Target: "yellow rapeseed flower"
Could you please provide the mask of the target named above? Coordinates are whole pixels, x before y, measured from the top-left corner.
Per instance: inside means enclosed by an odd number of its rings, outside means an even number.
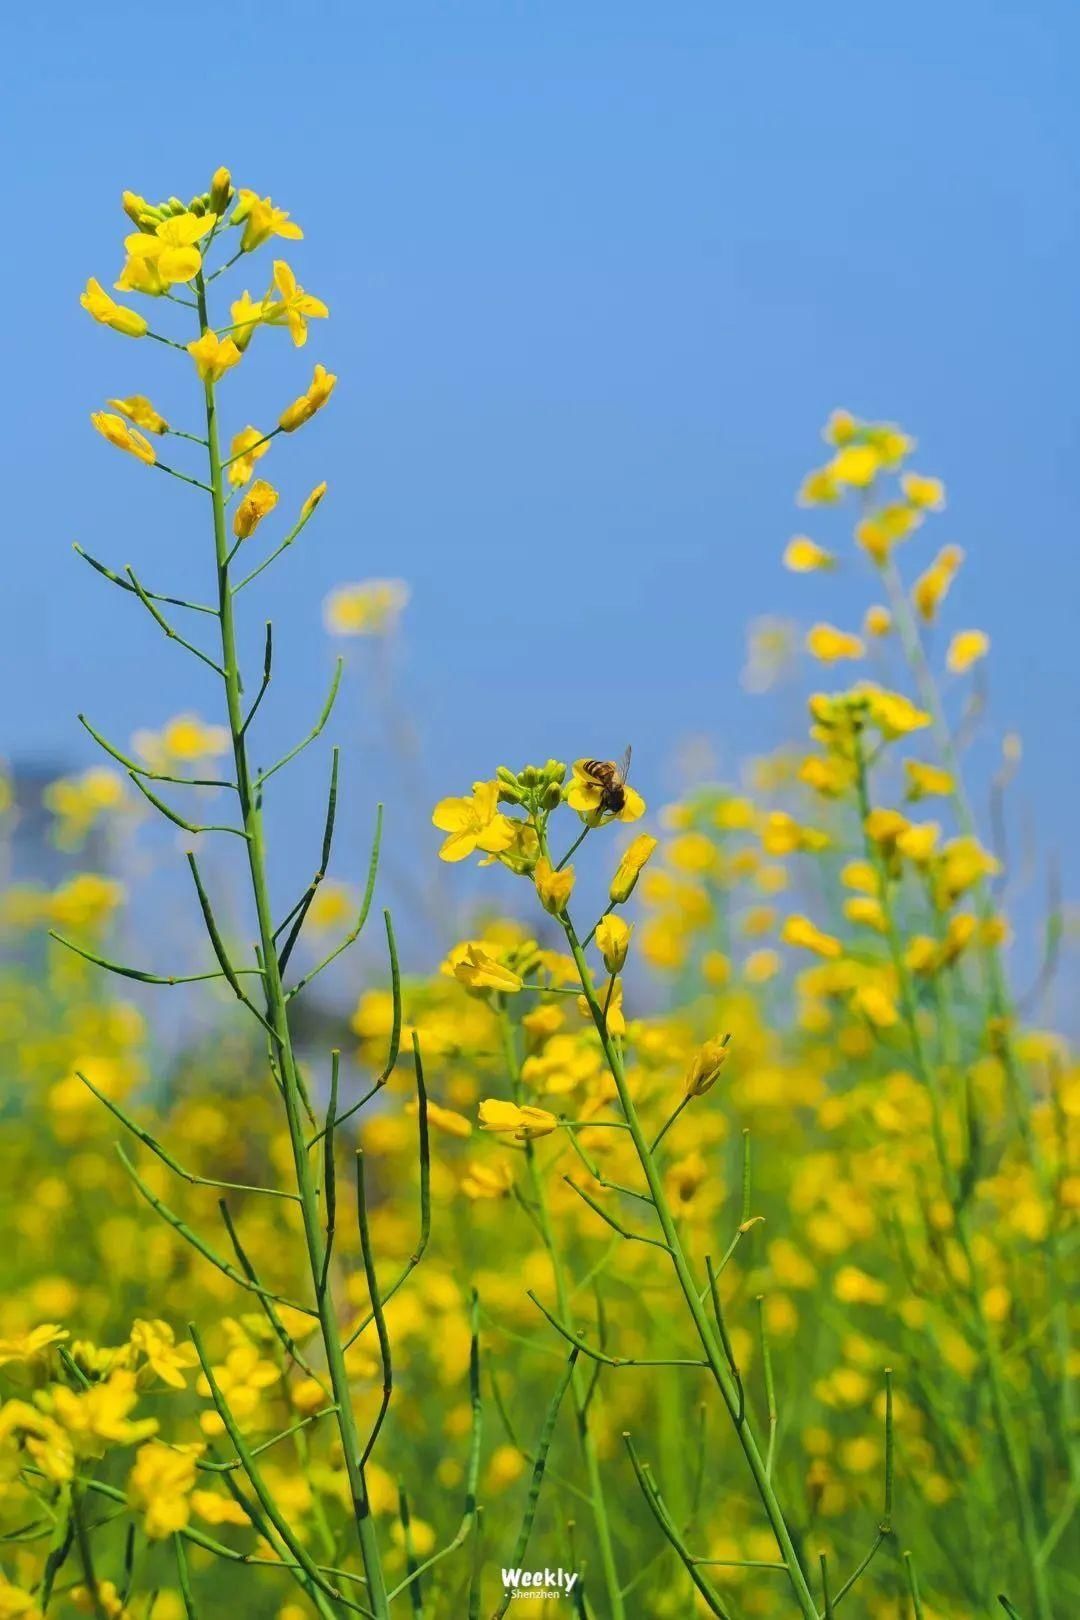
[[[145,396],[135,395],[124,399],[111,399],[107,402],[119,413],[138,428],[157,435],[168,433],[168,423]]]
[[[221,338],[211,331],[206,331],[202,337],[187,344],[186,348],[194,361],[198,375],[203,381],[212,383],[221,379],[227,371],[236,365],[241,359],[241,352],[231,337]]]
[[[853,634],[841,631],[825,623],[819,623],[811,628],[806,637],[806,649],[821,662],[830,663],[846,659],[858,659],[865,656],[865,645],[859,637]]]
[[[514,993],[522,989],[523,981],[520,975],[499,961],[484,941],[466,941],[453,948],[448,957],[449,971],[452,976],[471,990],[482,992]]]
[[[714,1085],[729,1055],[729,1034],[705,1042],[694,1054],[685,1077],[684,1094],[688,1097],[702,1096]]]
[[[144,336],[148,329],[148,322],[141,314],[118,304],[107,294],[96,279],[90,278],[80,299],[81,305],[98,321],[125,335],[138,338]]]
[[[985,657],[989,650],[990,640],[986,633],[976,628],[957,632],[951,640],[946,657],[946,664],[949,671],[955,674],[966,673],[976,662]]]
[[[945,487],[940,479],[910,472],[903,475],[901,485],[906,499],[915,507],[940,512],[945,506]]]
[[[325,303],[304,291],[299,285],[291,268],[285,261],[276,260],[273,269],[273,280],[279,296],[274,300],[268,300],[263,307],[263,317],[268,324],[287,324],[295,346],[303,346],[307,340],[307,320],[311,318],[325,318],[330,314]]]
[[[474,783],[472,795],[444,799],[437,804],[432,813],[432,821],[435,827],[448,834],[438,852],[443,861],[454,862],[467,858],[475,849],[487,854],[496,854],[510,847],[514,836],[513,823],[499,812],[499,783],[493,780]]]
[[[579,759],[572,765],[572,779],[566,794],[566,801],[569,807],[588,819],[598,822],[614,819],[624,822],[637,821],[645,812],[645,802],[637,792],[627,784],[623,785],[624,802],[620,811],[606,814],[602,805],[607,783],[586,768],[595,761]]]
[[[792,572],[803,573],[835,567],[835,556],[805,535],[796,535],[788,542],[783,555],[783,565]]]
[[[262,519],[276,507],[279,497],[277,492],[266,480],[258,479],[251,486],[239,503],[234,514],[233,525],[234,536],[242,541],[254,533]]]
[[[620,859],[609,889],[609,899],[616,904],[625,903],[633,891],[641,871],[658,846],[658,839],[647,834],[639,834],[632,841]]]
[[[146,438],[136,429],[128,426],[120,415],[104,412],[91,413],[90,419],[94,427],[109,443],[131,454],[144,463],[151,466],[156,463],[156,453]]]
[[[622,919],[612,914],[606,914],[596,926],[594,938],[603,958],[605,967],[610,975],[621,972],[625,964],[633,928]]]
[[[246,350],[258,325],[266,318],[266,301],[261,299],[255,301],[245,289],[237,300],[230,303],[231,335],[238,349],[242,352]]]
[[[253,426],[249,425],[236,434],[231,441],[229,463],[226,471],[228,481],[234,488],[240,488],[250,480],[253,474],[255,462],[267,453],[270,445],[269,437]]]
[[[384,635],[393,629],[410,598],[409,586],[403,581],[395,579],[373,579],[336,587],[327,597],[324,606],[324,622],[329,633],[337,635]],[[304,504],[302,515],[314,509],[326,488],[324,484],[317,487]]]
[[[190,1517],[190,1496],[196,1481],[197,1460],[202,1450],[202,1445],[174,1446],[155,1440],[140,1447],[128,1480],[129,1496],[143,1510],[145,1533],[150,1540],[162,1540],[187,1527]]]
[[[952,775],[942,768],[931,764],[909,759],[904,761],[904,769],[908,779],[906,798],[913,802],[926,797],[950,795],[954,790],[955,783]]]
[[[336,375],[327,372],[323,365],[315,364],[312,381],[305,393],[297,398],[281,415],[279,425],[284,432],[292,432],[307,422],[329,399],[337,380]]]
[[[274,235],[291,240],[297,240],[303,238],[303,230],[291,220],[287,212],[274,206],[270,198],[260,198],[254,190],[240,188],[237,193],[238,203],[231,220],[235,224],[245,224],[240,248],[244,252],[253,251]]]
[[[843,948],[839,940],[817,928],[806,916],[795,914],[786,918],[781,931],[781,938],[784,943],[796,947],[809,950],[826,959],[835,959],[841,957]]]
[[[554,869],[548,857],[541,857],[536,863],[533,873],[536,890],[544,909],[553,916],[559,916],[564,912],[574,887],[575,875],[573,866],[566,866],[559,870]]]
[[[182,213],[163,220],[151,231],[140,231],[125,238],[125,248],[133,259],[149,261],[165,285],[191,281],[202,267],[202,253],[195,244],[211,231],[216,222],[216,216],[209,213],[201,215]]]
[[[511,1135],[515,1140],[523,1142],[550,1134],[558,1128],[558,1118],[548,1111],[532,1105],[519,1105],[497,1099],[484,1099],[479,1106],[480,1129],[488,1132]]]
[[[928,623],[933,620],[964,558],[963,549],[956,545],[947,545],[940,551],[932,564],[916,581],[912,589],[912,600],[920,616]]]

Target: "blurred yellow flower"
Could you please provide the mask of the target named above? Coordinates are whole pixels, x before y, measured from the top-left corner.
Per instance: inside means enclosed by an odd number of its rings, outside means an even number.
[[[199,1445],[175,1447],[157,1439],[140,1447],[128,1479],[128,1491],[133,1502],[144,1511],[144,1531],[150,1540],[162,1540],[187,1527],[190,1519],[190,1496],[196,1481],[197,1460],[203,1448]]]
[[[796,535],[789,541],[783,555],[783,565],[791,571],[801,573],[829,569],[835,565],[835,556],[804,535]]]
[[[326,598],[324,606],[324,621],[328,632],[337,635],[357,635],[368,636],[385,635],[394,629],[410,598],[409,588],[404,581],[393,579],[373,579],[337,587]],[[319,502],[314,500],[311,509]]]
[[[786,918],[781,931],[781,939],[786,944],[808,950],[826,959],[838,959],[842,954],[843,948],[841,942],[833,936],[825,933],[819,929],[806,916],[795,914]]]
[[[633,891],[642,870],[658,846],[658,839],[647,834],[639,834],[632,841],[620,859],[609,889],[609,899],[616,904],[626,903]]]
[[[985,657],[989,650],[990,640],[986,633],[976,628],[957,632],[953,637],[948,648],[946,659],[947,668],[951,673],[958,674],[966,673],[976,662]]]
[[[853,634],[841,631],[825,623],[819,623],[811,628],[806,637],[806,649],[821,662],[830,663],[846,659],[858,659],[865,656],[865,645],[859,637]]]
[[[558,1128],[558,1120],[555,1115],[544,1109],[530,1105],[521,1106],[497,1099],[486,1099],[479,1104],[479,1118],[481,1130],[495,1133],[512,1135],[515,1140],[524,1142],[550,1134]]]
[[[929,568],[921,575],[912,588],[912,599],[919,614],[927,622],[933,620],[964,558],[963,549],[956,545],[948,545],[941,550]]]

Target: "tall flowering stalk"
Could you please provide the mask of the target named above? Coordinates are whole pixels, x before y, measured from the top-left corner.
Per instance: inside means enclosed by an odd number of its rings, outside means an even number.
[[[184,311],[193,332],[185,341],[152,329],[145,316],[116,302],[92,279],[81,300],[93,318],[126,336],[159,342],[195,373],[204,421],[197,433],[172,428],[144,396],[115,401],[92,422],[108,441],[146,465],[194,487],[208,503],[213,549],[214,601],[204,604],[149,590],[130,567],[122,575],[90,557],[92,567],[136,598],[167,636],[213,672],[221,685],[233,770],[228,780],[186,776],[140,765],[83,722],[162,816],[191,834],[223,834],[240,840],[257,931],[253,962],[238,963],[226,942],[197,856],[187,855],[194,891],[217,967],[197,975],[169,976],[115,963],[64,940],[110,970],[153,984],[216,979],[228,985],[266,1044],[268,1068],[281,1099],[291,1151],[293,1189],[236,1188],[285,1198],[298,1205],[312,1301],[286,1300],[263,1286],[248,1257],[227,1204],[221,1206],[237,1263],[222,1260],[205,1240],[177,1219],[124,1158],[135,1184],[163,1218],[262,1304],[288,1356],[328,1389],[323,1415],[333,1415],[343,1455],[361,1571],[328,1570],[312,1557],[277,1504],[194,1325],[191,1332],[209,1391],[246,1480],[245,1509],[323,1616],[360,1612],[385,1620],[393,1594],[387,1587],[365,1474],[392,1396],[392,1354],[382,1306],[423,1253],[429,1226],[426,1105],[420,1056],[416,1050],[422,1197],[422,1235],[413,1260],[391,1290],[379,1285],[369,1237],[362,1154],[357,1156],[357,1210],[371,1312],[346,1341],[333,1289],[338,1202],[335,1132],[365,1100],[346,1108],[339,1103],[337,1054],[333,1062],[328,1113],[320,1126],[296,1056],[290,1011],[299,992],[358,937],[370,909],[378,858],[377,831],[365,897],[354,925],[322,962],[289,985],[286,973],[330,858],[338,796],[338,754],[334,749],[321,852],[314,878],[284,917],[276,917],[271,903],[264,801],[270,780],[323,732],[332,710],[342,672],[339,660],[324,707],[306,739],[261,771],[250,763],[250,734],[273,676],[273,629],[266,623],[262,676],[252,690],[245,687],[238,651],[237,617],[241,593],[300,535],[325,493],[325,483],[312,491],[286,535],[259,563],[244,569],[238,560],[280,500],[274,486],[253,474],[275,439],[298,430],[329,401],[337,379],[317,363],[310,384],[268,431],[243,426],[223,453],[219,394],[259,329],[285,327],[297,348],[307,343],[309,321],[327,316],[326,305],[300,288],[288,263],[277,260],[266,295],[235,299],[226,322],[211,307],[221,276],[273,238],[296,239],[303,233],[289,215],[252,191],[234,190],[228,171],[218,170],[208,193],[185,206],[175,200],[156,207],[127,192],[123,204],[136,229],[126,238],[127,260],[117,286]],[[382,1367],[382,1398],[371,1432],[360,1434],[346,1361],[348,1344],[374,1325]],[[230,793],[236,816],[216,825],[197,824],[159,796],[160,785],[218,787]],[[205,466],[193,472],[163,463],[150,439],[170,437],[201,448]],[[321,1369],[298,1350],[282,1307],[318,1321]],[[396,1010],[387,1061],[375,1088],[385,1083],[397,1063],[401,1023],[394,935],[386,913]],[[185,610],[217,630],[217,647],[210,651],[173,627],[172,611]],[[474,1519],[479,1429],[478,1397],[464,1524],[451,1546],[459,1546]],[[102,1099],[127,1126],[178,1174],[188,1175],[172,1155],[113,1102]],[[401,1592],[420,1578],[412,1566]],[[223,261],[212,271],[208,264],[215,249]]]
[[[753,1228],[749,1148],[747,1141],[740,1220],[723,1256],[706,1255],[703,1271],[697,1270],[680,1228],[666,1178],[665,1139],[685,1110],[713,1087],[727,1058],[727,1038],[710,1040],[692,1057],[682,1097],[658,1127],[648,1128],[628,1079],[623,1043],[622,978],[633,930],[620,915],[657,843],[648,834],[637,835],[622,858],[610,883],[608,907],[587,934],[577,929],[569,908],[577,877],[571,859],[591,832],[616,820],[634,822],[646,807],[612,762],[579,760],[569,776],[565,765],[553,760],[517,773],[501,766],[493,783],[477,783],[469,798],[443,800],[434,810],[434,823],[447,834],[442,858],[457,861],[479,848],[532,881],[539,904],[557,923],[565,939],[582,1004],[600,1043],[613,1097],[593,1096],[582,1119],[571,1119],[525,1101],[513,1044],[506,1042],[506,1059],[514,1101],[486,1100],[480,1107],[480,1128],[515,1139],[525,1147],[530,1209],[555,1260],[555,1310],[530,1291],[533,1302],[564,1340],[595,1364],[594,1380],[579,1397],[579,1431],[587,1438],[586,1415],[596,1377],[606,1368],[682,1368],[706,1372],[728,1414],[777,1549],[778,1560],[762,1565],[785,1574],[793,1601],[804,1620],[819,1620],[819,1607],[773,1475],[777,1414],[765,1340],[767,1432],[763,1440],[735,1356],[721,1301],[719,1281],[742,1237]],[[625,1242],[660,1250],[667,1258],[698,1352],[692,1356],[632,1357],[587,1338],[569,1318],[569,1295],[556,1252],[534,1142],[562,1131],[586,1168],[588,1186],[567,1178],[575,1193]],[[501,959],[485,942],[464,942],[450,957],[451,972],[473,991],[491,998],[505,1025],[507,1002],[529,991],[540,992],[540,1006],[567,991],[556,963],[532,946]],[[709,1559],[693,1552],[665,1500],[664,1489],[627,1434],[628,1456],[646,1504],[709,1612],[725,1617],[725,1601],[708,1575]],[[631,1187],[606,1177],[580,1138],[602,1130],[627,1133],[641,1182]],[[892,1535],[892,1391],[886,1371],[885,1486],[879,1530],[868,1555],[825,1602],[825,1611],[855,1584],[880,1545]],[[558,859],[552,847],[553,821],[565,806],[580,817],[578,834]],[[613,1212],[601,1199],[607,1194],[651,1213],[651,1229]],[[603,1554],[604,1498],[595,1488],[587,1445],[585,1457]],[[586,953],[595,944],[605,972],[599,979]]]

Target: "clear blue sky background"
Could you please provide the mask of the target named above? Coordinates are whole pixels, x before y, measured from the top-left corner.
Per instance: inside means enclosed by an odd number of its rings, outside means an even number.
[[[119,267],[121,188],[190,195],[220,162],[294,212],[307,236],[288,257],[334,314],[297,356],[282,334],[264,334],[223,394],[233,426],[270,417],[253,399],[289,400],[321,359],[342,378],[331,410],[262,464],[293,502],[324,474],[332,492],[315,526],[250,607],[285,619],[274,734],[289,738],[316,711],[329,666],[320,601],[338,580],[401,575],[414,590],[400,659],[403,701],[416,716],[431,794],[460,790],[499,761],[635,748],[637,779],[648,795],[672,788],[679,740],[708,734],[725,766],[783,735],[781,716],[739,688],[746,622],[766,611],[853,625],[869,597],[858,565],[828,583],[785,575],[778,556],[800,518],[792,498],[831,406],[896,418],[920,438],[919,467],[947,477],[951,506],[907,564],[952,539],[969,551],[949,622],[991,631],[993,718],[1026,738],[1022,799],[1077,879],[1077,268],[1078,8],[1049,0],[892,6],[609,2],[184,5],[67,4],[19,8],[8,21],[4,416],[6,564],[0,602],[1,748],[11,757],[86,763],[93,752],[73,721],[82,706],[117,738],[213,694],[140,613],[70,555],[73,538],[117,564],[133,560],[153,587],[207,589],[202,498],[108,450],[86,417],[110,395],[145,391],[181,424],[196,425],[188,375],[162,350],[112,337],[78,309],[87,274],[110,285]],[[357,849],[369,802],[390,783],[386,759],[374,748],[353,775]],[[368,736],[355,684],[343,715],[346,733]],[[286,814],[301,811],[310,785],[286,790]]]

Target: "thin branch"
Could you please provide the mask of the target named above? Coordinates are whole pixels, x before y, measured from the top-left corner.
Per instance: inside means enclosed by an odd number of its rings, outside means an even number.
[[[245,1193],[260,1194],[300,1202],[295,1192],[255,1185],[241,1184],[203,1176],[189,1170],[177,1161],[151,1133],[139,1125],[122,1107],[103,1092],[80,1070],[75,1070],[76,1076],[107,1109],[138,1139],[176,1174],[189,1184]]]
[[[279,955],[279,972],[283,973],[303,927],[309,909],[319,886],[323,881],[329,866],[336,816],[340,754],[340,750],[335,746],[331,752],[331,772],[319,865],[308,887],[292,913],[292,926]],[[381,805],[377,815],[377,839],[381,836]],[[368,888],[374,889],[373,878]]]
[[[181,816],[148,788],[136,773],[129,770],[128,775],[129,779],[138,790],[166,819],[186,832],[196,835],[214,832],[228,833],[246,839],[250,836],[244,829],[222,824],[194,824]]]
[[[363,1149],[357,1149],[355,1154],[358,1222],[365,1276],[379,1344],[383,1379],[380,1406],[361,1458],[361,1471],[366,1466],[388,1411],[393,1389],[393,1378],[391,1346],[380,1297],[368,1220],[365,1189]]]
[[[549,1452],[562,1400],[571,1382],[576,1364],[577,1352],[575,1348],[568,1357],[567,1364],[547,1410],[538,1441],[534,1465],[519,1533],[510,1562],[511,1567],[520,1567],[524,1560],[534,1523]],[[513,1589],[506,1589],[500,1607],[494,1613],[493,1620],[502,1620],[513,1599]]]
[[[237,1285],[260,1296],[286,1306],[308,1316],[318,1317],[315,1310],[267,1289],[243,1274],[220,1256],[157,1196],[141,1178],[120,1144],[116,1144],[116,1152],[125,1170],[144,1199],[157,1214],[200,1254]]]
[[[94,557],[78,544],[74,542],[73,549],[81,557],[98,573],[123,590],[135,595],[135,586]],[[197,613],[218,617],[218,610],[212,606],[169,595],[146,591],[146,596],[152,601],[184,608]]]
[[[130,772],[150,780],[167,782],[177,785],[237,789],[233,781],[225,779],[194,777],[185,777],[144,767],[117,748],[92,726],[84,714],[79,712],[77,719],[102,749]]]
[[[343,661],[340,657],[336,660],[334,673],[328,695],[318,719],[312,730],[304,739],[273,765],[256,777],[252,791],[256,794],[272,776],[295,758],[319,736],[329,719],[337,696],[343,670]]]
[[[568,1175],[564,1175],[563,1180],[577,1195],[615,1231],[623,1238],[659,1248],[670,1254],[670,1246],[664,1241],[631,1231],[605,1210],[602,1205],[580,1186]]]
[[[220,979],[227,976],[221,971],[212,971],[194,974],[165,976],[152,973],[123,964],[119,964],[100,956],[53,930],[49,930],[49,936],[68,949],[92,963],[119,976],[150,984],[172,986]],[[261,968],[242,968],[233,970],[236,975],[261,975]]]
[[[631,1358],[611,1356],[592,1348],[582,1335],[560,1323],[552,1313],[545,1307],[532,1290],[527,1290],[527,1295],[555,1329],[569,1343],[592,1359],[616,1368],[635,1367],[670,1366],[708,1368],[708,1362],[697,1358]]]
[[[245,735],[255,716],[269,685],[271,677],[273,653],[272,624],[268,619],[265,626],[265,638],[263,672],[260,687],[249,711],[240,729],[240,737]]]
[[[224,680],[225,672],[221,665],[194,644],[179,634],[169,623],[140,583],[131,565],[125,565],[125,571],[137,596],[168,639],[174,641],[206,665]]]

